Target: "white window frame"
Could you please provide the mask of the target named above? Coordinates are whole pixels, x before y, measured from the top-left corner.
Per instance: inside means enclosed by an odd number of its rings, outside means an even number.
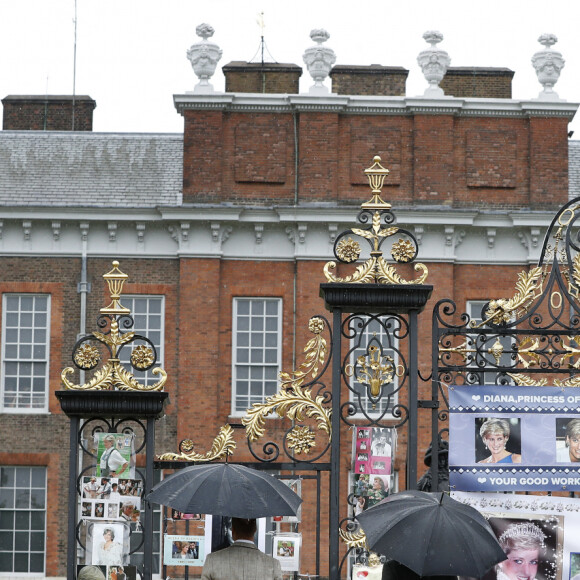
[[[377,417],[387,410],[386,419],[390,417],[387,409],[391,409],[398,404],[398,398],[399,378],[396,372],[399,362],[398,343],[398,339],[391,334],[393,348],[383,345],[382,338],[386,336],[383,328],[377,320],[370,323],[374,322],[379,325],[379,333],[377,336],[378,340],[383,347],[383,356],[387,355],[392,357],[394,362],[395,371],[393,379],[393,390],[395,393],[389,399],[383,396],[379,404],[379,408],[373,410],[366,392],[366,387],[363,395],[360,399],[360,403],[365,405],[366,414],[371,417]],[[359,342],[360,336],[359,332],[351,341],[350,346],[351,350],[349,363],[354,370],[357,357],[365,353],[370,340],[368,339],[368,333],[370,326],[366,325],[363,332],[367,335],[367,339],[360,339],[360,346],[354,350],[355,342]],[[359,399],[354,392],[349,391],[350,401],[356,405],[358,411],[354,416],[355,418],[365,416],[359,407]],[[350,380],[350,385],[353,390],[357,381],[353,375]],[[389,407],[385,407],[388,400],[390,403]],[[368,320],[368,317],[361,315],[360,316]]]
[[[282,298],[274,297],[261,297],[241,296],[233,298],[232,311],[232,376],[231,391],[232,395],[231,406],[231,416],[242,416],[246,414],[246,410],[256,401],[251,401],[250,386],[250,378],[248,378],[248,393],[246,396],[249,402],[249,406],[243,409],[238,409],[236,404],[237,396],[238,367],[243,366],[248,368],[248,377],[250,376],[252,367],[259,367],[263,369],[268,367],[275,369],[276,384],[278,381],[278,376],[281,369],[282,353],[282,322],[283,302]],[[239,333],[247,331],[237,329],[240,318],[238,314],[238,309],[241,302],[250,301],[250,310],[252,301],[263,301],[265,306],[267,302],[275,302],[278,304],[276,336],[276,361],[272,363],[268,363],[264,362],[252,364],[250,358],[246,363],[237,361]],[[265,400],[265,382],[263,379],[262,384],[262,392],[263,396],[260,402]],[[262,336],[266,337],[265,326],[262,332]],[[266,348],[265,339],[261,348]],[[248,334],[251,336],[250,328]],[[248,351],[251,351],[249,344]]]
[[[470,320],[478,324],[482,321],[481,314],[482,308],[490,301],[488,300],[473,299],[475,300],[467,300],[465,312],[470,316]],[[483,384],[495,385],[495,377],[498,372],[478,370],[481,368],[476,365],[475,359],[472,364],[466,368],[483,375]],[[469,336],[473,343],[470,348],[476,349],[475,342],[478,335],[474,334]],[[493,375],[492,382],[488,382],[486,378],[487,375]],[[504,350],[507,345],[511,349],[513,345],[508,345],[504,344]],[[475,358],[475,353],[469,353]],[[494,358],[489,353],[490,360]],[[515,384],[512,379],[509,384]],[[501,356],[510,356],[505,354],[504,354]],[[485,328],[490,328],[486,326]]]
[[[160,300],[161,304],[160,317],[161,321],[159,330],[160,336],[160,344],[156,344],[152,340],[157,352],[157,361],[153,368],[157,367],[163,368],[164,355],[165,315],[165,296],[154,294],[124,294],[121,299],[123,306],[131,308],[131,315],[135,321],[134,301],[139,299],[144,300]],[[152,368],[148,371],[144,372],[131,368],[131,372],[138,381],[148,386],[158,382],[161,376],[152,374]],[[137,346],[145,344],[141,341],[137,341],[126,346],[121,350],[120,357],[121,362],[125,365],[130,365],[129,361],[132,350]],[[136,325],[130,330],[150,339],[150,332],[149,328],[143,329]],[[149,317],[147,321],[149,325]],[[152,330],[157,331],[157,329]]]
[[[44,293],[29,293],[9,292],[2,295],[2,360],[0,380],[0,412],[15,414],[39,414],[48,413],[49,391],[50,344],[51,322],[51,295]],[[34,352],[34,342],[30,342],[32,351],[30,358],[8,357],[7,349],[13,342],[7,343],[7,334],[8,330],[7,321],[7,301],[9,297],[28,298],[47,298],[47,317],[45,331],[45,355],[41,360]],[[44,384],[44,398],[43,405],[38,407],[32,407],[32,398],[29,406],[5,406],[6,394],[6,365],[13,362],[18,364],[28,362],[32,364],[41,362],[45,363]],[[11,325],[10,329],[17,328],[19,335],[23,330],[21,326],[15,327]],[[15,394],[17,402],[22,391],[18,389]],[[33,322],[31,330],[34,335],[35,326]],[[18,313],[19,317],[23,311],[19,309]],[[31,383],[31,398],[33,392],[33,387]],[[33,309],[32,313],[34,317],[35,310]],[[18,344],[22,344],[19,338]],[[19,381],[20,374],[17,378]]]
[[[11,531],[0,527],[0,532],[12,532],[13,538],[13,543],[15,546],[18,540],[14,537],[18,533],[23,533],[28,532],[30,541],[30,534],[42,532],[44,539],[44,549],[41,551],[35,550],[34,553],[42,553],[43,567],[42,571],[28,572],[20,572],[16,571],[4,572],[0,571],[0,578],[44,578],[46,571],[47,537],[47,531],[46,531],[48,515],[47,510],[47,468],[44,466],[16,466],[9,465],[1,467],[12,469],[44,469],[44,508],[32,508],[29,501],[29,508],[18,507],[14,504],[13,506],[5,508],[0,507],[0,511],[13,511],[16,517],[17,513],[27,512],[29,514],[33,512],[40,512],[44,513],[44,526],[42,530],[31,529],[30,522],[27,529],[16,529],[15,521]],[[16,480],[13,488],[16,496],[16,489],[42,489],[29,484],[28,488],[16,487]],[[26,552],[29,556],[32,552],[29,548],[25,550],[13,550],[12,554],[19,552]]]

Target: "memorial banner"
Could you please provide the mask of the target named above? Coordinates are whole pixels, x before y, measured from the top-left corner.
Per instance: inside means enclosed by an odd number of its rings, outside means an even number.
[[[524,576],[537,580],[577,580],[580,572],[580,507],[578,499],[562,497],[480,493],[451,492],[453,498],[478,510],[487,518],[500,544],[508,556],[508,560],[499,564],[485,575],[481,580],[516,580]]]
[[[474,491],[580,491],[580,391],[573,388],[492,386],[455,386],[449,388],[450,421],[449,450],[450,482],[451,490]]]

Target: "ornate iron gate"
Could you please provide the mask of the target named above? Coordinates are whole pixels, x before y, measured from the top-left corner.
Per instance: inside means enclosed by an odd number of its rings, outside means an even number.
[[[580,343],[577,338],[580,325],[580,249],[578,224],[580,199],[575,199],[564,205],[556,215],[548,228],[538,264],[519,274],[515,287],[515,294],[510,298],[497,298],[486,301],[478,320],[466,313],[460,314],[455,303],[448,299],[439,300],[433,311],[432,388],[433,401],[444,400],[445,410],[433,410],[433,444],[437,445],[441,438],[445,438],[448,403],[446,389],[454,385],[477,385],[481,384],[539,386],[551,384],[562,387],[580,387]],[[433,477],[437,477],[435,461]]]

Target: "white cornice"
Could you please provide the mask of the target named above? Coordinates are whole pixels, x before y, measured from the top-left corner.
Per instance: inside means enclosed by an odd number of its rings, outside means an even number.
[[[282,94],[227,93],[213,93],[205,95],[191,94],[174,95],[174,104],[180,115],[187,109],[198,110],[219,109],[233,111],[256,111],[277,113],[294,111],[329,112],[346,114],[391,115],[415,115],[420,114],[466,116],[520,117],[549,116],[564,117],[572,119],[580,105],[563,101],[556,101],[468,98],[443,97],[439,98],[426,97],[354,96],[327,94],[319,96],[307,94],[290,95]]]
[[[84,212],[58,209],[25,211],[20,208],[2,208],[1,217],[0,253],[4,255],[66,257],[80,255],[85,247],[88,257],[135,256],[146,258],[175,259],[180,257],[205,258],[209,257],[230,260],[331,260],[334,241],[338,235],[361,225],[356,222],[358,208],[350,206],[332,207],[311,205],[304,207],[274,207],[236,208],[229,206],[166,208],[148,211],[98,212],[93,209]],[[465,264],[530,264],[537,261],[545,232],[553,217],[553,212],[513,212],[458,210],[441,207],[406,208],[394,209],[398,226],[420,235],[420,261]]]

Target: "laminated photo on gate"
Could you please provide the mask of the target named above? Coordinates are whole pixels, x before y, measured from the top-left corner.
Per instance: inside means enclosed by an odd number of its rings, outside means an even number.
[[[136,522],[140,520],[141,506],[141,498],[143,487],[141,480],[120,480],[115,478],[84,476],[81,482],[81,519],[114,520]]]
[[[163,536],[164,541],[163,562],[166,565],[193,566],[203,566],[205,559],[205,536],[193,535],[169,535],[167,534]]]
[[[135,478],[134,434],[121,433],[97,433],[95,436],[95,444],[97,452],[97,463],[96,476],[121,479],[131,479]]]

